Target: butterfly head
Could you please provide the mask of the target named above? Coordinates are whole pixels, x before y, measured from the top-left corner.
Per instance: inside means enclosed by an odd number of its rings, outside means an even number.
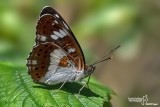
[[[95,70],[96,66],[91,65],[87,66],[86,64],[85,69],[85,71],[87,75],[91,75]]]

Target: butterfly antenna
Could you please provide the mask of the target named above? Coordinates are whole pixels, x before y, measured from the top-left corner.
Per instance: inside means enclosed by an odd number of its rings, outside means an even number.
[[[111,59],[113,58],[111,57],[109,57],[105,59],[102,58],[104,58],[112,53],[120,47],[123,45],[121,43],[120,45],[116,47],[108,53],[96,61],[95,62],[95,63],[91,65],[94,65],[101,62]],[[103,60],[102,61],[102,59],[103,59]]]
[[[92,66],[105,61],[108,60],[112,59],[114,57],[110,56],[112,57],[109,57],[105,59],[95,62],[97,63],[92,64]]]

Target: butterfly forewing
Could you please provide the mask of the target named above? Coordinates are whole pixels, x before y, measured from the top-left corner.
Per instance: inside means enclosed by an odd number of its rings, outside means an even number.
[[[78,64],[77,67],[77,69],[84,69],[84,65],[85,63],[83,54],[81,49],[77,41],[72,32],[66,23],[63,19],[53,8],[51,10],[50,8],[52,7],[45,7],[42,11],[40,17],[40,18],[37,25],[36,40],[36,45],[42,44],[43,43],[50,42],[54,43],[63,49],[75,59]]]

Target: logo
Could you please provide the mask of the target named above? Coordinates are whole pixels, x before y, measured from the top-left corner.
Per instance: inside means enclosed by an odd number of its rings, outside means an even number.
[[[148,98],[146,94],[145,96],[141,97],[130,97],[129,96],[128,101],[132,103],[134,102],[141,103],[141,105],[149,105],[158,106],[158,103],[148,103]]]

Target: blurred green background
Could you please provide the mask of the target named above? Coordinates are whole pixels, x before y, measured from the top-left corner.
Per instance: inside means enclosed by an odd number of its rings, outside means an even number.
[[[87,64],[92,64],[96,60],[109,51],[120,44],[123,44],[123,46],[113,54],[113,60],[99,64],[97,66],[94,76],[105,85],[109,87],[114,90],[117,96],[111,96],[112,98],[111,102],[113,107],[129,107],[141,106],[141,103],[132,103],[128,101],[128,97],[142,97],[148,94],[148,103],[160,103],[160,34],[160,1],[156,0],[87,0],[81,0],[77,1],[73,0],[1,0],[0,3],[0,61],[6,61],[18,64],[25,65],[27,57],[33,46],[35,42],[35,38],[36,26],[41,11],[44,6],[51,6],[59,12],[69,25],[79,42],[84,52]]]

